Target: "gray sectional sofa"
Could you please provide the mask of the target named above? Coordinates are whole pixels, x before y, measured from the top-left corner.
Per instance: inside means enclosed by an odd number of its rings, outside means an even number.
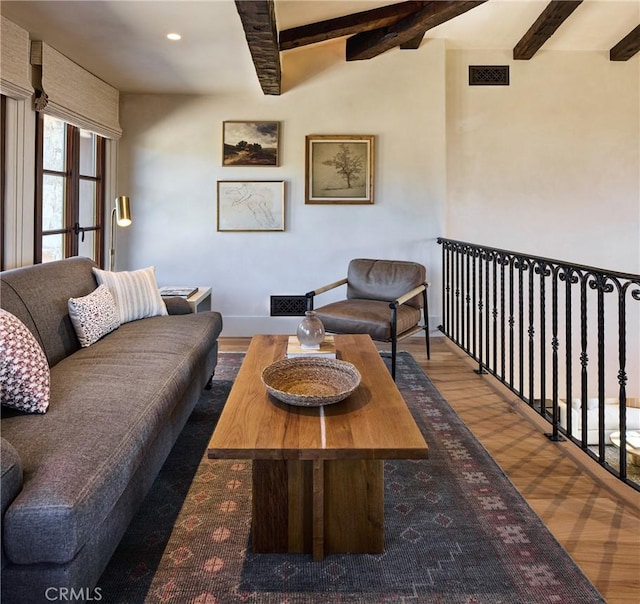
[[[126,323],[89,347],[81,349],[67,311],[68,298],[85,296],[98,287],[91,268],[96,265],[85,257],[64,260],[0,273],[0,306],[19,318],[35,336],[45,352],[50,368],[50,404],[46,414],[26,414],[3,408],[1,421],[2,597],[3,604],[49,602],[67,598],[95,600],[97,595],[92,591],[133,516],[155,478],[216,366],[217,339],[223,325],[219,312],[172,314],[172,310],[185,313],[184,301],[168,302],[169,316],[156,316]]]

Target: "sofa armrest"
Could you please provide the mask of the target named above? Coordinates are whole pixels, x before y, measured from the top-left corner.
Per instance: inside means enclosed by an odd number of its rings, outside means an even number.
[[[23,479],[23,475],[22,464],[18,453],[14,447],[4,438],[0,438],[0,456],[1,478],[0,489],[1,511],[2,517],[11,503],[22,489]]]
[[[189,314],[193,312],[191,305],[187,301],[187,300],[181,297],[163,297],[169,315],[176,315]]]

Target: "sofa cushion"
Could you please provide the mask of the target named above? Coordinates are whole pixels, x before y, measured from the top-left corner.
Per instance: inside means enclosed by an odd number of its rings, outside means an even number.
[[[327,332],[369,334],[374,339],[380,341],[389,341],[391,337],[391,311],[388,303],[372,300],[352,299],[335,302],[316,309],[316,315],[322,322]],[[397,335],[415,326],[420,321],[420,310],[412,306],[401,304],[397,310]]]
[[[1,514],[3,515],[11,502],[19,492],[22,486],[23,474],[21,462],[18,454],[14,447],[4,438],[0,438],[0,455],[1,477],[0,500],[1,498]]]
[[[49,405],[50,397],[50,373],[46,357],[42,349],[32,334],[19,319],[7,311],[0,309],[0,385],[0,404],[28,413],[45,413]]]
[[[95,291],[83,297],[77,298],[70,298],[68,302],[70,317],[80,343],[82,347],[88,347],[106,335],[120,326],[118,309],[112,294],[106,286],[100,285]]]
[[[24,486],[5,515],[3,537],[7,556],[15,564],[64,563],[71,561],[116,504],[161,430],[175,421],[175,411],[185,393],[201,387],[202,369],[197,361],[208,358],[221,330],[221,316],[214,311],[184,315],[152,318],[126,323],[90,347],[81,349],[55,366],[51,372],[51,408],[45,416],[14,417],[2,418],[3,435],[18,450],[24,469]],[[24,419],[35,420],[25,429]]]
[[[35,336],[45,353],[51,368],[62,359],[78,350],[80,346],[68,313],[68,300],[72,297],[80,297],[88,294],[96,289],[96,280],[91,270],[96,264],[88,258],[76,257],[62,260],[4,271],[1,276],[1,290],[0,303],[2,308],[17,316]]]
[[[94,268],[93,272],[98,283],[106,285],[112,293],[119,311],[121,324],[139,319],[168,314],[157,285],[154,266],[143,269],[133,271],[111,272]]]

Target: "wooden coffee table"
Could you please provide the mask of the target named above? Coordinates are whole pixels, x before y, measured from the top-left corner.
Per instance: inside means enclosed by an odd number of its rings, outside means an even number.
[[[341,402],[323,407],[309,408],[291,406],[278,401],[267,393],[260,378],[263,368],[286,355],[287,336],[259,335],[253,338],[208,447],[208,457],[215,458],[253,460],[252,541],[253,552],[311,552],[317,561],[329,553],[379,553],[384,551],[384,459],[423,459],[428,457],[428,447],[412,416],[370,337],[366,335],[334,335],[338,357],[354,364],[362,375],[361,383],[354,393]]]

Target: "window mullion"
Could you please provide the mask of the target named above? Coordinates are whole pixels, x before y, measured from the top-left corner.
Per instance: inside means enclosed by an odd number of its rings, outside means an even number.
[[[76,256],[78,253],[78,236],[73,233],[74,225],[78,223],[79,219],[79,129],[71,125],[67,125],[67,172],[68,174],[66,196],[66,216],[65,225],[68,230],[65,243],[65,257]]]
[[[42,255],[43,233],[42,225],[43,219],[43,187],[44,175],[43,171],[44,159],[44,118],[42,113],[38,111],[36,122],[36,154],[35,163],[36,173],[34,227],[34,263],[42,263]]]
[[[98,180],[96,190],[96,221],[98,228],[96,232],[95,248],[95,259],[99,266],[103,267],[103,257],[105,225],[104,226],[105,192],[106,152],[106,139],[102,137],[97,138],[96,176]]]

